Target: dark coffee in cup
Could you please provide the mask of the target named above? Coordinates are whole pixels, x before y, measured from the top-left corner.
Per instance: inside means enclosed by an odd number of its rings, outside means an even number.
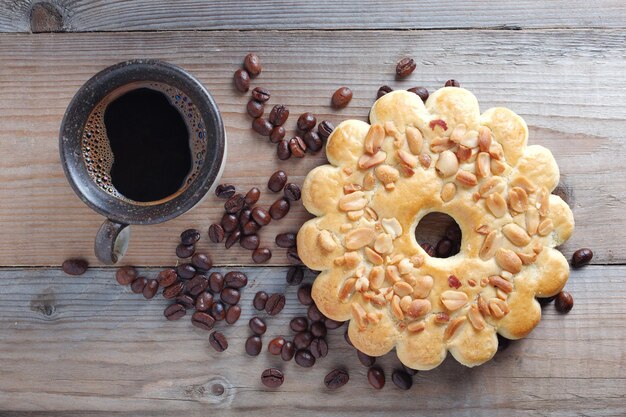
[[[206,130],[197,108],[188,96],[171,86],[155,82],[140,82],[125,86],[109,94],[93,109],[87,120],[82,139],[82,152],[90,177],[101,188],[112,196],[138,203],[150,204],[175,196],[184,190],[195,178],[206,154]]]

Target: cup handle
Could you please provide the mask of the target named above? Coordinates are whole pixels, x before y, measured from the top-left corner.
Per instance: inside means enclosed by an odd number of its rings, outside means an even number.
[[[96,236],[94,247],[96,257],[104,264],[109,265],[115,264],[125,253],[127,249],[130,235],[130,229],[127,224],[120,223],[107,219],[101,226]]]

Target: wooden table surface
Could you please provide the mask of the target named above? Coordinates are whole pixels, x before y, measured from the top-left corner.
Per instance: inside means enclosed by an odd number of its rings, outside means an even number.
[[[54,0],[47,4],[28,0],[0,0],[0,416],[123,416],[280,414],[284,415],[565,416],[626,415],[626,215],[626,6],[622,0],[557,0],[548,2],[527,0],[336,1],[303,2],[210,0]],[[249,51],[256,51],[265,63],[262,75],[254,83],[272,90],[271,104],[286,103],[294,116],[308,110],[335,123],[347,118],[365,119],[380,84],[402,89],[422,84],[433,91],[451,77],[475,93],[483,109],[501,104],[515,110],[529,123],[530,142],[550,147],[562,171],[558,193],[571,205],[576,221],[575,234],[561,249],[568,259],[577,247],[591,247],[595,254],[592,265],[573,271],[566,288],[574,295],[575,307],[567,316],[556,313],[552,304],[543,309],[543,320],[528,338],[512,343],[489,363],[470,370],[449,359],[436,370],[418,373],[411,391],[400,391],[390,382],[391,371],[400,364],[393,353],[378,360],[387,373],[387,385],[381,392],[371,389],[354,351],[343,340],[343,328],[329,334],[330,355],[307,371],[266,354],[251,359],[242,352],[254,292],[286,292],[287,306],[281,315],[268,319],[269,335],[289,335],[288,319],[305,311],[297,302],[294,287],[285,287],[285,252],[274,247],[273,236],[281,231],[295,231],[309,216],[298,202],[286,218],[263,229],[261,237],[276,253],[265,267],[252,266],[248,252],[237,246],[228,251],[203,239],[200,248],[209,250],[220,271],[241,267],[251,278],[242,298],[243,316],[236,326],[217,326],[229,337],[230,349],[219,355],[208,346],[207,335],[186,321],[166,322],[161,315],[167,301],[159,297],[149,302],[116,284],[113,269],[98,266],[92,254],[93,237],[103,219],[83,205],[69,187],[60,165],[57,141],[61,118],[75,91],[98,70],[123,60],[144,57],[163,59],[181,66],[196,75],[214,95],[224,118],[229,145],[227,164],[222,181],[235,184],[242,190],[264,185],[268,176],[280,166],[299,184],[309,170],[325,161],[323,153],[282,162],[274,158],[275,147],[253,133],[244,109],[247,98],[232,88],[232,74]],[[211,195],[191,212],[159,226],[134,227],[126,263],[142,266],[148,276],[156,274],[159,266],[175,264],[173,252],[180,230],[194,226],[204,231],[221,216],[221,201]],[[323,376],[337,365],[350,369],[350,384],[334,393],[323,387]],[[94,266],[82,277],[69,277],[58,266],[69,256],[86,256]],[[260,382],[259,373],[270,365],[283,368],[287,380],[280,390],[267,390]],[[329,95],[342,84],[352,87],[355,97],[345,110],[330,109]],[[419,67],[409,79],[394,80],[395,62],[404,55],[414,57]],[[276,196],[264,192],[262,204],[272,203]]]

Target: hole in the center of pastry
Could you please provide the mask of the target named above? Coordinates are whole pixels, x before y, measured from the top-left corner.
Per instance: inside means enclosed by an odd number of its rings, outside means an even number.
[[[459,253],[461,244],[462,234],[460,227],[453,217],[441,212],[431,212],[421,218],[415,229],[415,236],[416,240],[428,255],[432,257],[445,258],[455,255]]]

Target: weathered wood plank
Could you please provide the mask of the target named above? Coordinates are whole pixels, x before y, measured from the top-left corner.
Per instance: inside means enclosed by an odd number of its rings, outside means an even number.
[[[284,288],[284,268],[245,269],[251,280],[242,297],[243,316],[235,326],[217,325],[229,337],[230,348],[220,355],[208,346],[207,333],[192,327],[187,316],[178,322],[166,322],[161,313],[168,302],[160,297],[147,301],[115,283],[112,269],[92,269],[83,277],[70,277],[54,269],[0,269],[0,381],[0,415],[59,416],[77,415],[158,416],[176,412],[191,416],[205,415],[209,409],[228,416],[252,412],[268,416],[274,409],[285,415],[366,415],[493,416],[539,415],[546,416],[605,416],[626,414],[626,381],[624,377],[626,329],[624,266],[596,266],[574,271],[567,287],[575,299],[575,307],[567,316],[556,313],[552,304],[543,309],[543,320],[527,339],[514,342],[489,363],[471,370],[449,359],[437,370],[419,373],[410,392],[399,391],[390,381],[391,370],[399,364],[393,353],[379,360],[387,374],[387,386],[377,393],[367,384],[366,370],[357,360],[355,353],[343,340],[343,328],[329,333],[330,355],[308,370],[272,357],[265,351],[256,358],[246,357],[242,346],[249,332],[246,321],[255,313],[250,303],[255,291],[286,292],[288,304],[281,314],[269,319],[265,344],[275,335],[289,336],[288,319],[305,311],[296,301],[295,287]],[[352,376],[348,385],[335,393],[323,388],[323,376],[336,366],[345,366]],[[283,368],[287,383],[277,391],[267,390],[260,384],[259,374],[269,365]],[[224,387],[223,395],[214,394],[217,383]]]
[[[249,50],[259,51],[264,63],[264,73],[254,82],[272,90],[271,104],[283,103],[291,107],[290,129],[301,112],[309,110],[336,123],[345,118],[365,119],[379,86],[386,83],[400,89],[422,84],[433,90],[452,77],[477,94],[483,109],[502,104],[523,115],[530,127],[530,142],[549,146],[561,168],[562,193],[573,208],[577,224],[575,235],[563,248],[567,256],[582,245],[594,248],[596,263],[623,263],[626,259],[626,181],[626,143],[623,130],[626,119],[626,75],[622,69],[626,54],[626,33],[618,30],[519,32],[496,31],[374,32],[280,32],[144,33],[9,35],[0,36],[0,113],[3,117],[0,126],[0,231],[0,265],[57,265],[69,255],[82,255],[92,258],[92,240],[102,219],[76,199],[63,175],[57,151],[57,137],[62,115],[74,92],[93,74],[108,65],[130,58],[153,57],[177,63],[195,74],[213,93],[224,116],[230,151],[223,181],[236,184],[244,191],[255,185],[265,190],[265,180],[278,167],[284,168],[294,182],[301,183],[308,170],[324,161],[322,154],[285,162],[275,159],[275,147],[251,132],[249,118],[244,113],[246,98],[233,90],[231,76]],[[179,232],[191,226],[205,230],[221,217],[221,201],[211,196],[189,213],[164,225],[134,228],[127,261],[139,265],[159,265],[170,262]],[[261,239],[274,250],[273,238],[278,231],[295,230],[308,216],[298,202],[287,218],[262,230]],[[218,264],[250,264],[249,252],[237,247],[226,253],[221,245],[210,247]],[[350,85],[355,95],[350,107],[338,112],[329,107],[329,96],[340,85]],[[394,81],[395,62],[403,55],[415,56],[419,68],[408,80]],[[284,251],[277,251],[271,263],[285,264]],[[277,197],[265,192],[261,204],[269,204]]]
[[[175,2],[159,0],[67,0],[50,2],[64,18],[64,30],[75,31],[194,30],[233,29],[237,30],[284,29],[409,29],[504,28],[508,29],[527,28],[574,28],[585,27],[608,28],[624,28],[626,20],[626,9],[623,2],[615,0],[597,0],[590,8],[588,2],[581,0],[538,1],[534,0],[518,1],[512,0],[494,1],[460,0],[408,2],[395,0],[382,4],[377,0],[345,1],[324,0],[316,2],[301,1],[289,2],[271,0],[259,1],[180,0]],[[31,32],[31,14],[32,0],[0,0],[0,32]]]

